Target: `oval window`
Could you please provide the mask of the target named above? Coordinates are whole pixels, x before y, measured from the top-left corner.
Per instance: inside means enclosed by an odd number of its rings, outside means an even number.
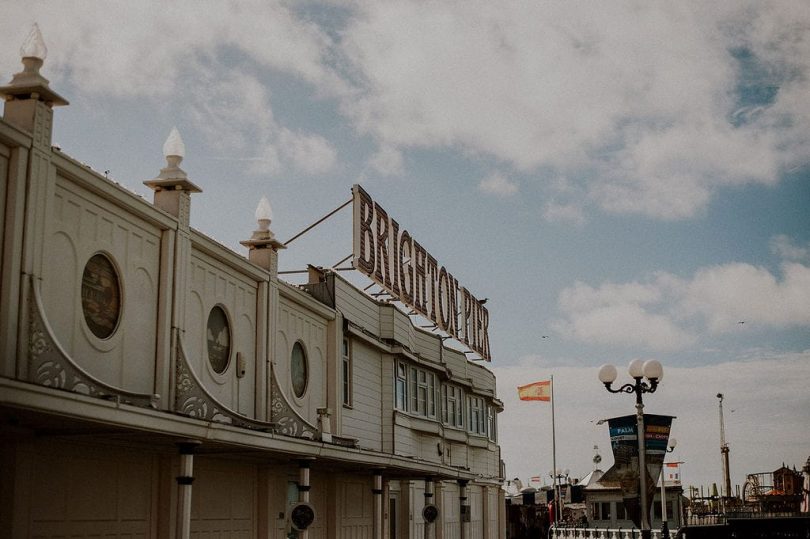
[[[209,359],[211,366],[216,373],[221,374],[227,369],[230,357],[230,342],[231,338],[229,324],[227,316],[223,308],[219,306],[214,306],[211,310],[208,318],[207,327],[207,346]]]
[[[306,355],[303,347],[300,342],[296,342],[293,347],[292,351],[290,368],[292,383],[292,387],[295,395],[299,398],[303,396],[306,390],[308,381],[308,368]]]
[[[85,320],[92,333],[100,339],[108,339],[115,331],[119,322],[121,303],[121,292],[118,274],[114,266],[108,257],[100,253],[92,256],[87,263],[83,271],[81,291],[82,307]]]

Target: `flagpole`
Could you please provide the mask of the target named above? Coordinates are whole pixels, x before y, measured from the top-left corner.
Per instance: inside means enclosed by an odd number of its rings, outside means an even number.
[[[555,511],[555,516],[553,525],[556,527],[558,521],[560,517],[559,508],[559,495],[557,483],[558,479],[557,477],[556,454],[556,443],[555,420],[555,407],[553,374],[550,378],[551,382],[551,397],[552,419],[552,450],[553,468],[552,472],[553,478],[554,505]]]

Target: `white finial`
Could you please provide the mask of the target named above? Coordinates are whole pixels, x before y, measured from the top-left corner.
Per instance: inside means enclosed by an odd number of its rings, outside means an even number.
[[[180,157],[181,161],[185,154],[185,146],[177,128],[173,127],[163,146],[163,152],[165,157],[174,156]]]
[[[20,55],[24,58],[30,57],[37,58],[41,60],[45,59],[47,55],[47,48],[45,44],[41,33],[37,23],[34,23],[27,37],[20,48]]]
[[[260,230],[265,231],[269,230],[269,226],[273,217],[272,212],[272,208],[266,196],[262,196],[256,209],[255,216],[260,226]]]

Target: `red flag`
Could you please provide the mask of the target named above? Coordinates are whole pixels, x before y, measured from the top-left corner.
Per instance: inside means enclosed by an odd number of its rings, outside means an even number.
[[[519,400],[534,400],[545,401],[547,402],[551,400],[551,380],[545,380],[522,386],[518,386]]]

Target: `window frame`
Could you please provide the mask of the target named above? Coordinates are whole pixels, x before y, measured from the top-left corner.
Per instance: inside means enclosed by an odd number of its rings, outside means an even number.
[[[407,413],[409,404],[408,389],[408,369],[404,362],[397,361],[394,370],[394,382],[395,386],[394,391],[394,408]]]
[[[488,436],[487,430],[486,411],[486,403],[483,397],[475,395],[467,395],[468,422],[468,432],[475,435],[484,436]]]
[[[442,394],[442,421],[444,424],[454,428],[463,429],[465,425],[464,418],[464,411],[465,405],[464,392],[461,387],[451,384],[442,384],[441,388]]]
[[[290,385],[293,395],[297,399],[302,399],[306,395],[309,388],[310,376],[310,368],[308,354],[306,347],[301,340],[297,340],[293,345],[290,352],[290,362],[289,366],[290,376]],[[293,360],[295,353],[296,347],[299,347],[301,351],[304,379],[303,387],[300,393],[296,390],[296,384],[293,371]]]
[[[342,360],[341,365],[342,383],[341,387],[342,397],[342,406],[350,409],[353,405],[353,372],[352,349],[351,343],[349,339],[344,337],[342,341]]]

